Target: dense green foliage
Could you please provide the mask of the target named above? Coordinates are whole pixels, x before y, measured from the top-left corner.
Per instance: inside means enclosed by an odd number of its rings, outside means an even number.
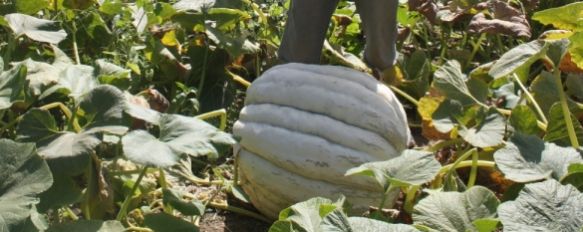
[[[237,140],[228,133],[242,105],[246,85],[278,62],[276,52],[280,42],[289,1],[269,0],[0,0],[0,226],[1,231],[197,231],[205,213],[222,210],[243,214],[251,220],[267,220],[251,210],[235,207],[229,203],[245,204],[247,198],[237,185],[237,175],[231,147]],[[371,207],[365,218],[346,215],[348,204],[343,200],[315,198],[284,210],[269,231],[486,231],[507,230],[580,231],[583,226],[583,160],[580,147],[583,138],[583,3],[571,0],[540,1],[534,0],[411,0],[402,2],[397,14],[400,27],[398,45],[400,56],[394,75],[386,81],[405,104],[417,145],[393,160],[366,164],[347,171],[347,175],[363,175],[375,179],[385,190],[382,205]],[[364,71],[369,70],[360,59],[364,46],[359,17],[352,2],[342,0],[332,19],[321,62],[347,66]]]

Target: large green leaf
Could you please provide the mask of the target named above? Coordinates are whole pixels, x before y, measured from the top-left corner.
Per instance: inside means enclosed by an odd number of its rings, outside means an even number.
[[[537,118],[536,114],[529,106],[523,105],[517,105],[512,111],[510,119],[510,123],[515,130],[516,131],[525,134],[536,134],[540,132],[540,130],[537,126]]]
[[[178,211],[183,215],[192,216],[197,215],[195,216],[200,216],[204,214],[205,209],[205,205],[200,202],[196,200],[188,201],[183,200],[181,195],[178,191],[170,189],[165,188],[163,191],[163,199],[164,203],[169,205]]]
[[[572,30],[577,31],[583,31],[583,26],[581,23],[581,13],[583,10],[583,2],[578,2],[554,8],[552,8],[536,12],[533,14],[532,19],[540,22],[543,24],[551,24],[558,29]]]
[[[475,186],[462,193],[456,192],[440,192],[432,193],[427,197],[418,202],[414,207],[413,218],[414,224],[426,226],[432,229],[443,232],[450,231],[454,232],[461,231],[475,231],[476,229],[473,222],[478,219],[495,217],[499,202],[494,193],[484,187],[479,186]]]
[[[399,224],[390,224],[386,222],[362,217],[348,217],[342,209],[343,201],[333,202],[331,200],[323,198],[313,198],[306,201],[298,203],[281,211],[279,219],[270,227],[269,232],[294,232],[298,231],[313,232],[325,232],[329,231],[346,232],[374,232],[378,231],[397,232],[414,232],[419,231],[414,227],[409,225]]]
[[[562,185],[555,180],[551,179],[546,181],[526,185],[515,201],[509,201],[500,205],[498,209],[498,213],[504,227],[504,231],[580,231],[583,227],[583,194],[571,185]]]
[[[217,0],[180,0],[173,5],[174,8],[179,11],[195,11],[200,12],[204,10],[212,8],[215,4]]]
[[[49,6],[49,2],[45,0],[16,0],[16,8],[18,12],[26,14],[34,14],[45,8]]]
[[[34,144],[23,144],[4,139],[0,140],[0,231],[11,231],[11,227],[21,223],[29,217],[31,212],[31,207],[39,202],[37,195],[46,190],[53,184],[53,178],[46,162],[39,157],[35,151]]]
[[[532,82],[531,87],[534,99],[536,100],[540,107],[543,112],[549,119],[550,115],[551,107],[560,100],[559,97],[559,93],[556,82],[552,73],[546,71],[542,71],[538,77]],[[578,103],[577,103],[570,98],[567,98],[568,103],[570,110],[574,113],[580,108]]]
[[[522,183],[540,180],[548,178],[554,178],[558,180],[564,176],[567,172],[568,166],[573,163],[583,162],[583,159],[576,149],[560,147],[552,143],[546,143],[535,136],[528,136],[515,134],[503,149],[502,148],[495,152],[494,158],[498,167],[504,174],[506,178],[513,181]]]
[[[38,62],[33,60],[29,58],[21,62],[15,62],[11,64],[16,65],[24,65],[27,69],[27,74],[26,78],[29,82],[29,84],[31,91],[34,95],[40,95],[42,90],[47,86],[54,84],[59,80],[60,70],[56,67],[50,64],[42,62]]]
[[[572,61],[581,69],[583,69],[583,31],[581,31],[576,33],[572,36],[569,39],[571,43],[568,50],[570,51]],[[581,30],[583,30],[583,26],[581,26]]]
[[[94,0],[63,0],[63,6],[68,7],[66,8],[82,10],[89,8],[97,2]]]
[[[63,40],[67,37],[67,33],[63,30],[55,27],[56,22],[48,20],[36,18],[31,16],[26,15],[17,13],[13,13],[4,16],[9,25],[13,32],[16,36],[20,36],[25,35],[31,39],[37,41],[41,42],[45,42],[53,44],[57,44]]]
[[[58,82],[58,86],[68,91],[68,95],[78,101],[82,96],[88,93],[92,90],[98,86],[98,80],[93,76],[94,71],[93,67],[84,65],[70,65],[62,70]]]
[[[568,184],[572,185],[578,189],[579,191],[583,191],[583,162],[579,163],[571,164],[568,169],[568,174],[564,176],[561,180],[562,185],[563,184]]]
[[[466,77],[461,70],[461,66],[458,61],[454,60],[450,60],[439,68],[434,74],[433,86],[439,90],[443,94],[452,100],[456,100],[460,102],[464,105],[472,104],[478,101],[472,96],[472,95],[466,83]]]
[[[126,106],[126,100],[124,94],[118,89],[109,85],[101,85],[92,90],[81,99],[79,107],[83,114],[83,116],[87,122],[83,125],[85,129],[97,129],[101,127],[105,129],[115,129],[110,126],[123,125],[123,113]],[[117,134],[121,134],[125,133],[125,128],[118,128],[121,130],[106,130],[109,132]]]
[[[419,230],[414,227],[410,225],[402,224],[390,224],[385,222],[367,218],[361,217],[349,217],[348,220],[352,229],[352,231],[357,232],[381,232],[379,231],[388,232],[418,232]]]
[[[234,57],[238,57],[243,54],[253,54],[259,52],[260,50],[259,44],[251,42],[251,41],[244,37],[240,37],[236,38],[229,35],[215,28],[209,27],[206,32],[210,39],[222,48],[226,50]]]
[[[168,214],[162,213],[157,214],[149,214],[144,216],[144,224],[148,227],[152,229],[157,232],[198,232],[199,230],[197,226],[182,219]]]
[[[549,114],[549,122],[546,133],[544,137],[544,141],[552,142],[562,146],[570,146],[571,144],[570,139],[568,133],[566,121],[563,112],[560,102],[556,102],[551,108]],[[571,114],[572,125],[573,125],[576,135],[578,141],[583,142],[583,127],[576,117]]]
[[[176,164],[180,155],[185,154],[197,157],[200,156],[207,156],[211,158],[218,158],[218,152],[214,145],[231,145],[236,142],[230,135],[201,120],[191,117],[177,115],[161,114],[159,123],[160,131],[159,139],[145,131],[141,130],[132,131],[122,138],[122,142],[125,155],[131,160],[140,164],[167,167]]]
[[[531,42],[520,45],[512,49],[504,54],[500,58],[493,66],[489,71],[489,75],[497,79],[511,74],[520,68],[527,67],[543,56],[546,52],[547,46],[544,42],[536,40]]]
[[[11,107],[13,103],[24,100],[24,91],[26,80],[26,76],[27,70],[25,66],[19,65],[11,69],[0,74],[0,110],[6,109]]]
[[[85,122],[83,130],[77,133],[69,131],[60,131],[54,118],[49,112],[38,109],[29,110],[23,117],[22,121],[17,128],[17,140],[27,142],[36,142],[40,155],[48,159],[64,157],[72,157],[89,154],[101,143],[100,134],[107,133],[121,135],[127,131],[127,127],[123,126],[122,120],[125,100],[120,90],[110,86],[101,86],[88,93],[81,101],[78,112],[83,115]]]
[[[52,159],[62,157],[72,157],[82,155],[88,155],[101,142],[97,137],[92,134],[84,133],[78,133],[63,131],[59,131],[55,120],[51,114],[47,111],[36,109],[30,109],[23,117],[22,121],[17,128],[17,140],[25,142],[35,142],[37,145],[39,154],[45,158]]]
[[[49,228],[46,232],[62,232],[66,231],[85,232],[122,232],[126,231],[121,222],[117,221],[109,221],[87,220],[80,220],[70,223],[58,224]]]
[[[503,143],[506,130],[506,120],[499,114],[494,110],[490,110],[483,115],[479,115],[480,123],[472,127],[460,126],[459,130],[459,134],[464,140],[468,142],[474,146],[483,148],[496,146]]]
[[[431,153],[414,150],[405,150],[401,155],[395,158],[385,161],[366,163],[360,166],[347,171],[346,175],[352,175],[359,174],[374,177],[380,185],[386,188],[390,185],[401,187],[412,185],[421,185],[434,179],[441,167],[440,163],[435,158]]]

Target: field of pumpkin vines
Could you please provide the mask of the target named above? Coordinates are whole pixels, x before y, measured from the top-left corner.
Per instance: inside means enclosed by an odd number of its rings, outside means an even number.
[[[571,0],[399,0],[398,63],[391,76],[379,85],[392,90],[403,106],[413,141],[408,145],[378,152],[395,158],[356,165],[345,170],[337,159],[319,162],[306,158],[293,177],[267,169],[281,164],[257,158],[250,172],[267,173],[253,176],[239,166],[241,138],[233,133],[244,106],[264,95],[257,87],[251,100],[246,95],[256,79],[278,64],[277,54],[290,4],[289,0],[0,0],[0,232],[57,231],[117,232],[236,231],[356,231],[583,231],[583,30],[583,2]],[[335,141],[319,138],[316,133],[330,133],[351,146],[365,150],[376,142],[361,136],[375,129],[355,128],[359,133],[346,133],[321,114],[316,121],[301,121],[303,117],[288,110],[279,113],[287,122],[298,120],[296,125],[317,135],[286,137],[284,131],[264,139],[248,140],[248,147],[272,148],[270,155],[289,156],[309,150],[301,144],[320,143],[318,152],[340,151]],[[361,60],[365,42],[354,1],[341,0],[331,20],[321,62],[366,72],[370,70]],[[341,173],[337,183],[345,183],[343,178],[354,178],[377,186],[358,201],[372,202],[362,211],[352,209],[351,184],[333,184],[326,179],[332,172]],[[361,112],[350,109],[333,113],[352,125],[349,118]],[[308,93],[300,97],[317,106],[324,94]],[[310,196],[306,193],[330,186],[340,191]],[[293,193],[306,198],[280,208],[273,206],[291,201]],[[402,128],[385,135],[391,138],[410,133]],[[248,121],[265,120],[250,111],[244,115]],[[258,189],[245,187],[245,179],[262,187]],[[282,91],[283,100],[300,96],[288,96]],[[322,169],[311,168],[311,161]]]

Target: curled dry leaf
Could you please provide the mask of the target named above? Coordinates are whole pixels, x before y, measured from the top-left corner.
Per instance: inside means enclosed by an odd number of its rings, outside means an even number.
[[[431,0],[409,0],[408,3],[409,10],[414,11],[416,11],[425,16],[432,24],[436,24],[437,20],[437,16],[438,8],[437,4],[435,3]]]
[[[170,104],[170,103],[166,97],[161,93],[158,90],[150,88],[150,89],[145,90],[142,92],[142,96],[146,98],[150,108],[159,112],[166,112]]]
[[[476,14],[472,19],[469,26],[469,31],[475,33],[503,34],[506,35],[526,38],[530,38],[531,36],[530,26],[526,17],[523,13],[508,4],[508,3],[500,1],[493,1],[488,3],[488,7],[491,13],[493,18],[490,19],[483,13]]]
[[[572,73],[583,74],[583,69],[579,68],[573,61],[570,53],[566,53],[566,54],[563,58],[560,63],[560,70],[563,72]]]

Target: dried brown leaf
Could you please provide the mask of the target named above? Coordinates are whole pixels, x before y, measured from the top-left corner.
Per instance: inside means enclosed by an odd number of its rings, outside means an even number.
[[[485,13],[477,13],[472,19],[469,26],[469,31],[473,33],[501,34],[518,37],[526,38],[530,38],[531,36],[530,26],[526,17],[522,12],[509,5],[508,3],[500,1],[492,1],[487,4],[492,17],[488,18]]]

